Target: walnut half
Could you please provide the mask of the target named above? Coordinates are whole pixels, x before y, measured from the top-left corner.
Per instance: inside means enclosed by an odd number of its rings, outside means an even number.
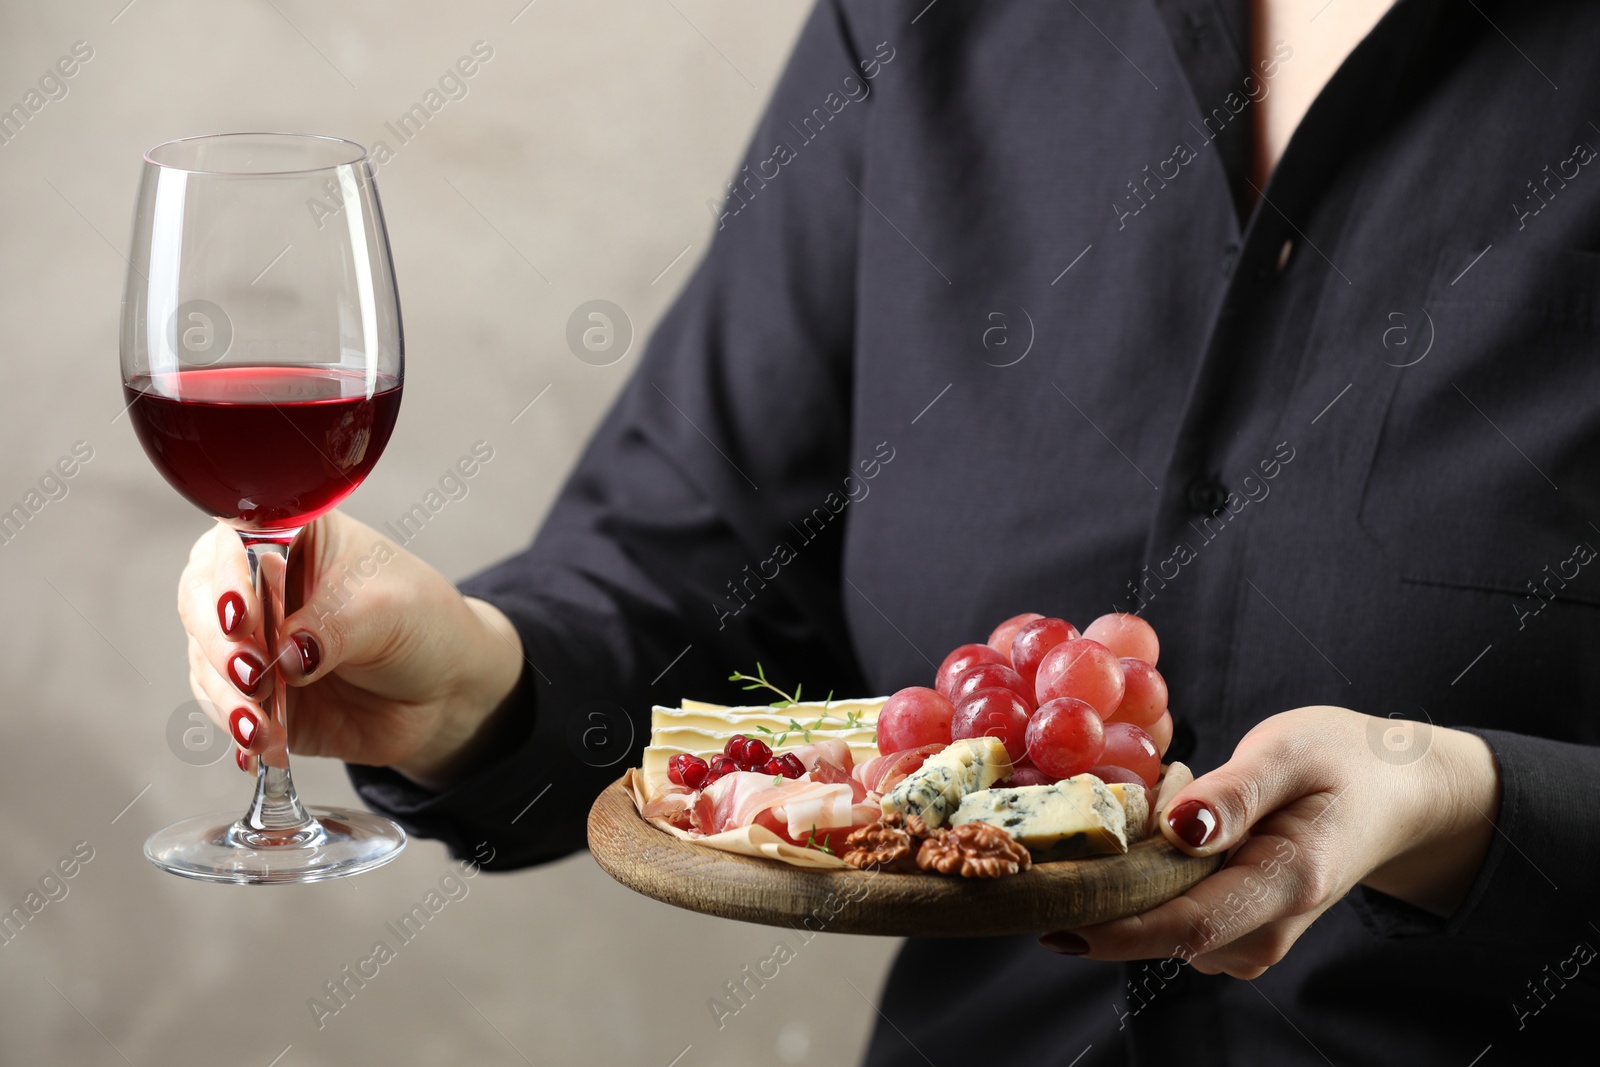
[[[916,870],[914,839],[902,827],[902,819],[900,813],[890,813],[880,819],[849,834],[845,841],[845,850],[842,857],[845,862],[859,869],[876,869],[908,873]]]
[[[934,869],[943,874],[958,874],[963,877],[992,878],[1015,874],[1031,865],[1031,854],[1004,829],[981,822],[970,822],[946,831],[936,831],[922,842],[916,857],[917,866],[923,870]]]

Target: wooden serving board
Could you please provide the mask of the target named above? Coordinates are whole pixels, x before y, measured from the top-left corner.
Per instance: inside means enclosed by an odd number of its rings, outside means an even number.
[[[991,936],[1033,934],[1088,925],[1139,913],[1181,894],[1223,865],[1224,856],[1189,857],[1157,835],[1135,844],[1127,854],[1039,864],[1014,876],[991,879],[844,870],[807,870],[775,861],[723,852],[671,836],[643,819],[620,780],[603,791],[590,810],[587,836],[592,855],[607,874],[634,891],[675,906],[723,918],[825,932],[908,937]]]

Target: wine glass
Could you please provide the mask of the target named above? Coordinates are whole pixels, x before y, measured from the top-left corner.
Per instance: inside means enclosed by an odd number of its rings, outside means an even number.
[[[399,825],[367,811],[303,807],[293,784],[288,761],[289,697],[277,666],[299,653],[280,634],[290,547],[300,529],[344,499],[369,473],[390,437],[400,403],[403,374],[402,329],[389,246],[371,165],[363,146],[336,137],[242,132],[167,141],[146,153],[137,201],[121,329],[121,369],[130,418],[147,455],[170,484],[198,508],[235,528],[243,543],[260,606],[267,655],[265,753],[258,760],[254,797],[244,815],[216,814],[187,819],[160,830],[145,843],[146,857],[165,871],[202,880],[251,884],[316,881],[372,869],[398,856],[407,838]]]

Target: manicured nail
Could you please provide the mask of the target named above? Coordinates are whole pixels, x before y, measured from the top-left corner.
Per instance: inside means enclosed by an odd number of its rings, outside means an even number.
[[[302,673],[308,676],[314,673],[320,664],[321,655],[320,646],[312,634],[306,631],[299,631],[292,635],[292,639],[299,652],[301,664]]]
[[[1039,938],[1039,942],[1043,947],[1058,953],[1068,955],[1083,955],[1089,951],[1089,946],[1085,940],[1076,934],[1066,931],[1059,931],[1043,935]]]
[[[253,694],[264,676],[265,669],[263,662],[250,652],[241,651],[233,654],[227,662],[227,672],[232,682],[239,690],[247,695]]]
[[[246,613],[245,602],[239,593],[229,590],[218,599],[217,609],[220,626],[224,634],[230,636],[241,626]]]
[[[229,716],[229,729],[234,739],[241,749],[248,748],[259,728],[259,721],[254,713],[248,708],[241,707],[234,710]]]
[[[1195,800],[1189,800],[1175,807],[1168,816],[1168,823],[1180,840],[1193,848],[1202,847],[1214,836],[1218,826],[1217,816],[1205,803]]]
[[[242,750],[236,749],[235,757],[237,765],[241,771],[249,772],[250,768],[249,764],[252,757],[248,755]]]

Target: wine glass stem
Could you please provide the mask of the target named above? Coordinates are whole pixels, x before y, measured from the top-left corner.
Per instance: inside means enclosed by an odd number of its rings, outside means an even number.
[[[239,829],[263,836],[265,845],[277,834],[292,835],[314,824],[297,796],[289,766],[288,743],[288,694],[280,666],[288,644],[279,633],[284,616],[284,594],[289,551],[295,534],[266,535],[240,532],[248,558],[253,585],[262,609],[262,631],[266,649],[266,675],[261,684],[271,688],[262,704],[269,720],[261,725],[266,734],[266,747],[259,757],[255,793]]]

